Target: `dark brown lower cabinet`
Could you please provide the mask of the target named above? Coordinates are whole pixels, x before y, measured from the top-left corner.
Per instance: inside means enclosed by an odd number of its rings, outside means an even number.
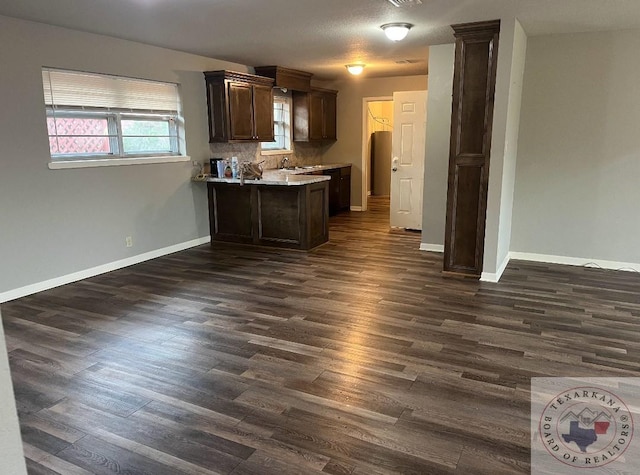
[[[218,183],[208,183],[210,222],[210,228],[212,239],[244,243],[253,243],[254,226],[252,215],[252,188],[248,186],[241,187],[237,185]]]
[[[332,216],[342,211],[350,209],[351,170],[351,165],[347,165],[347,166],[325,170],[323,174],[331,177],[331,181],[329,183],[329,214]]]
[[[500,20],[487,22],[453,25],[456,43],[450,149],[444,262],[444,272],[476,277],[481,276],[483,261],[491,139]]]
[[[340,169],[332,169],[324,171],[324,174],[331,177],[329,184],[329,212],[330,216],[337,214],[340,210]]]
[[[248,184],[242,186],[234,183],[208,182],[210,229],[212,242],[221,241],[309,250],[328,241],[329,182],[324,181],[318,183],[290,186]]]
[[[341,211],[346,211],[350,210],[351,192],[351,166],[349,165],[341,168],[340,180],[339,203],[339,207]]]

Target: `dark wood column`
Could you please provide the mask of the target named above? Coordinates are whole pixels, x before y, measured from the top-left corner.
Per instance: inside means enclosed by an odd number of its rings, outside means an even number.
[[[444,272],[479,277],[482,271],[492,126],[500,20],[486,22],[452,25],[456,39],[456,44],[448,185],[444,264]]]

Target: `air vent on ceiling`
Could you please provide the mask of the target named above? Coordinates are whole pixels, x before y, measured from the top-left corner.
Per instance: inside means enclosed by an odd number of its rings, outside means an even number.
[[[414,59],[403,59],[395,61],[396,64],[415,64],[420,62],[420,60]]]
[[[388,0],[391,4],[397,7],[408,7],[422,4],[422,0]]]

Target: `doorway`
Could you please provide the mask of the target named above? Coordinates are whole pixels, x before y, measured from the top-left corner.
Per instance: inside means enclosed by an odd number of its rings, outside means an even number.
[[[362,174],[362,211],[366,211],[368,207],[368,197],[373,196],[389,196],[391,160],[391,148],[386,155],[385,149],[386,145],[382,142],[388,139],[390,148],[393,128],[393,96],[384,96],[380,97],[363,97],[363,108],[362,117],[363,121]],[[378,186],[374,186],[374,180],[378,181]],[[388,183],[384,177],[388,175]],[[371,156],[376,153],[376,157]]]
[[[391,177],[392,137],[393,131],[393,100],[386,100],[384,101],[371,101],[368,105],[367,123],[368,121],[367,133],[369,138],[368,163],[368,185],[367,196],[390,197]]]
[[[394,92],[392,96],[363,98],[362,133],[362,211],[367,211],[369,198],[380,198],[385,197],[391,208],[390,226],[407,229],[422,230],[422,202],[426,125],[426,103],[427,91],[418,91]]]

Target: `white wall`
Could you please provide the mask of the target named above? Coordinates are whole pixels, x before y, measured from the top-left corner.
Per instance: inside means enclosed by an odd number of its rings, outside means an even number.
[[[2,323],[2,317],[0,311],[0,450],[2,465],[0,471],[7,474],[18,475],[27,474],[26,469],[15,403],[12,382],[9,369],[4,333]]]
[[[229,68],[247,72],[247,67],[136,43],[13,19],[0,16],[0,63],[3,69],[0,78],[0,243],[0,301],[18,296],[28,286],[61,276],[208,236],[206,193],[203,185],[190,183],[192,168],[190,163],[143,165],[66,170],[48,170],[49,155],[41,77],[41,66],[72,69],[175,82],[180,84],[185,118],[187,153],[200,162],[209,157],[205,91],[202,71]],[[125,236],[133,236],[134,248],[125,248]]]
[[[511,250],[520,253],[531,253],[549,256],[547,261],[559,256],[574,257],[577,264],[599,259],[627,263],[640,263],[640,222],[638,218],[640,199],[640,142],[639,138],[640,110],[640,62],[636,60],[640,47],[640,30],[533,37],[529,39],[525,73],[515,190]]]
[[[448,172],[450,141],[453,78],[455,54],[455,44],[431,46],[429,50],[429,63],[426,142],[423,201],[423,215],[421,249],[442,252],[444,247]]]
[[[362,167],[363,145],[363,97],[383,97],[392,96],[394,91],[403,91],[424,90],[427,86],[427,75],[412,76],[381,78],[351,77],[340,81],[323,83],[321,86],[338,90],[337,105],[337,141],[328,147],[323,156],[323,163],[352,163],[351,190],[351,206],[362,206]]]
[[[501,21],[496,84],[490,165],[482,280],[498,281],[508,262],[512,227],[513,200],[521,107],[521,103],[527,41],[526,34],[516,18],[508,18]]]

